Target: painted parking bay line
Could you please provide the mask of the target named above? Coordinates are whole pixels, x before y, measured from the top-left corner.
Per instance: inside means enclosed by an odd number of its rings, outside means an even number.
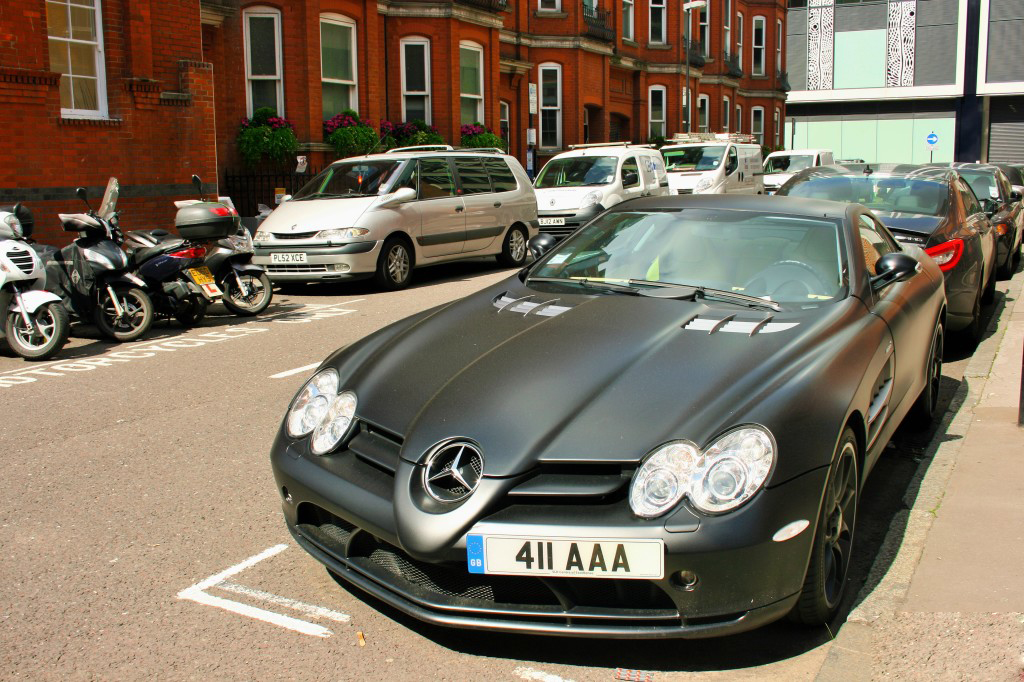
[[[318,367],[320,363],[314,363],[275,374],[268,377],[271,379],[276,379],[283,378],[307,371]]]
[[[220,589],[289,608],[308,616],[326,618],[340,622],[347,622],[351,618],[346,614],[244,586],[228,580],[234,576],[264,560],[277,555],[289,547],[285,543],[271,547],[247,559],[205,579],[179,592],[177,598],[212,606],[304,634],[323,638],[330,637],[333,633],[325,627],[301,619],[209,594],[208,589]]]

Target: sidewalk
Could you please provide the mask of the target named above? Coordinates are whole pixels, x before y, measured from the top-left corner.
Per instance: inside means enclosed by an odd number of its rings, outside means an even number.
[[[948,422],[907,493],[907,509],[893,524],[879,556],[895,557],[891,563],[879,560],[872,571],[884,572],[868,594],[858,595],[858,603],[830,648],[817,680],[1024,680],[1024,428],[1016,427],[1024,337],[1024,273],[1017,273],[1011,281],[998,283],[1006,293],[1005,306],[991,335],[983,341],[969,363],[964,380],[946,416]]]

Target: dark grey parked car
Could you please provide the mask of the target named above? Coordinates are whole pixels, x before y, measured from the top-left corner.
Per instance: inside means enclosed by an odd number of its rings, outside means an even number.
[[[922,246],[936,261],[945,275],[945,289],[949,307],[947,330],[960,333],[968,344],[976,344],[982,336],[981,305],[992,300],[996,282],[996,233],[985,211],[964,179],[955,171],[948,168],[887,164],[820,167],[798,173],[779,189],[779,196],[794,196],[854,202],[867,206],[902,243]]]
[[[409,317],[329,356],[291,402],[270,454],[287,526],[301,547],[339,576],[407,614],[441,625],[530,633],[629,638],[702,637],[750,629],[788,614],[809,625],[835,616],[847,585],[861,486],[895,429],[909,412],[930,421],[937,400],[946,310],[940,269],[919,247],[900,246],[864,206],[789,198],[705,195],[643,198],[615,205],[556,246],[548,234],[530,240],[538,260],[518,274],[468,297]]]

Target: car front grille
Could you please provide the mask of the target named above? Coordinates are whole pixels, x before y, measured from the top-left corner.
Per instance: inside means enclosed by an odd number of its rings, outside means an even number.
[[[539,232],[548,234],[554,237],[556,241],[560,241],[570,235],[584,223],[575,219],[575,214],[565,214],[563,215],[548,215],[540,216],[545,218],[560,217],[565,219],[565,224],[552,226],[550,225],[543,225],[539,227]]]
[[[266,266],[269,274],[304,273],[328,273],[328,265],[306,264],[271,264]]]
[[[688,195],[693,193],[693,189],[676,189],[675,192],[678,195]]]
[[[311,231],[313,232],[291,233],[271,233],[276,240],[286,240],[309,239],[314,237],[319,231]]]

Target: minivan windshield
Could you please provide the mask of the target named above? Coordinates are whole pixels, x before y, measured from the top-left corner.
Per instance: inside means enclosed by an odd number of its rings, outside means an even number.
[[[535,183],[535,187],[539,189],[562,187],[573,187],[603,185],[611,183],[614,179],[618,158],[610,156],[582,156],[557,159],[553,159],[545,165]]]
[[[891,175],[874,174],[868,175],[834,176],[811,176],[792,180],[778,193],[791,196],[860,203],[874,210],[891,213],[907,213],[936,216],[945,214],[948,197],[948,187],[941,181]]]
[[[696,145],[687,147],[671,149],[662,149],[667,172],[700,171],[706,171],[718,169],[726,150],[726,145]]]
[[[527,281],[553,282],[584,287],[626,285],[647,296],[647,289],[667,286],[700,287],[781,303],[821,303],[837,299],[843,291],[843,259],[838,221],[747,210],[689,208],[676,211],[611,211],[596,219],[556,246],[530,273]]]
[[[291,201],[297,201],[322,198],[339,198],[357,196],[372,196],[387,193],[389,184],[393,181],[402,164],[402,160],[351,160],[330,165],[294,194]]]
[[[781,155],[779,156],[772,156],[765,160],[764,167],[764,172],[768,174],[777,173],[794,173],[797,171],[812,167],[814,164],[814,157],[811,155]]]

